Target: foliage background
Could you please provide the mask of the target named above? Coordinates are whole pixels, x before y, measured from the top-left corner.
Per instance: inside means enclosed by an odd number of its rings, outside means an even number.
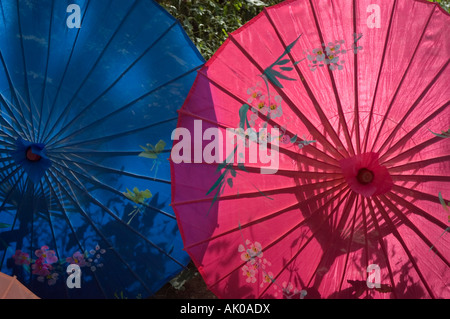
[[[176,18],[180,21],[187,33],[199,50],[205,59],[208,60],[228,37],[228,33],[235,31],[261,12],[264,7],[274,5],[284,1],[282,0],[156,0]],[[446,10],[450,13],[450,0],[427,0],[431,2],[437,2]]]

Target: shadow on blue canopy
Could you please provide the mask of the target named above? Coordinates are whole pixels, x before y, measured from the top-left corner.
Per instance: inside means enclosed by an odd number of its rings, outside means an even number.
[[[0,8],[0,271],[15,276],[41,298],[144,298],[151,295],[182,270],[189,261],[188,255],[182,250],[183,246],[173,211],[169,205],[171,201],[169,150],[171,134],[177,123],[177,111],[183,103],[196,76],[196,71],[204,61],[177,21],[152,0],[112,0],[108,1],[68,0],[1,0]],[[65,271],[70,264],[77,266],[81,273],[80,281]],[[73,286],[78,280],[82,288]]]

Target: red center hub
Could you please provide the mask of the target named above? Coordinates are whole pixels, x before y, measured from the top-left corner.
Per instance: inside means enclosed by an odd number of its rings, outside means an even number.
[[[41,160],[41,156],[33,153],[31,147],[27,150],[26,156],[29,161],[36,162]]]

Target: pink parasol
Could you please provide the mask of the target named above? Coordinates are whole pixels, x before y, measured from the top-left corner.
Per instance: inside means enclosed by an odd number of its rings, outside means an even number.
[[[211,291],[222,298],[450,298],[449,250],[448,223],[450,188],[450,145],[449,141],[450,93],[448,86],[450,79],[450,16],[437,5],[424,1],[402,0],[292,0],[267,9],[243,27],[232,34],[215,55],[201,70],[180,114],[172,155],[172,198],[185,246]],[[234,144],[225,137],[234,135]]]

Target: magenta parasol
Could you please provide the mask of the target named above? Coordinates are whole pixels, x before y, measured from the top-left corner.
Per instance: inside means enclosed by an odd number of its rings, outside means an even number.
[[[232,34],[214,56],[201,70],[180,114],[172,155],[172,199],[185,246],[212,292],[223,298],[449,298],[450,252],[448,209],[450,193],[450,145],[449,141],[450,93],[448,86],[450,79],[450,16],[437,5],[424,1],[402,0],[292,0],[267,9],[243,27]],[[226,140],[227,129],[240,138],[235,146]]]

